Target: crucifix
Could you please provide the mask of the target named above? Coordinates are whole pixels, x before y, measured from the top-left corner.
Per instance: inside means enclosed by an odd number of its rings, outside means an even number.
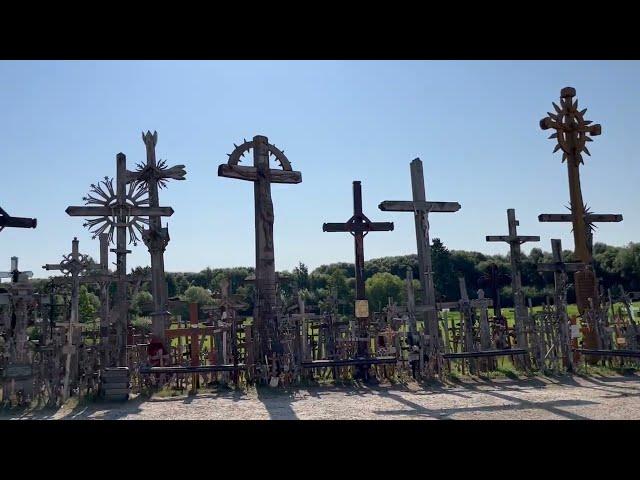
[[[384,201],[379,204],[379,209],[383,211],[408,212],[413,212],[415,225],[420,282],[422,288],[427,321],[427,331],[429,335],[432,355],[438,351],[440,342],[437,313],[435,309],[436,302],[432,268],[431,249],[429,234],[429,224],[428,217],[429,213],[450,213],[457,212],[461,207],[458,202],[445,202],[427,201],[426,197],[422,161],[418,157],[411,162],[410,166],[412,189],[412,201]]]
[[[79,295],[80,275],[85,272],[91,266],[87,255],[79,253],[79,241],[75,237],[72,242],[72,250],[71,254],[63,255],[63,260],[58,264],[47,264],[42,267],[46,270],[59,270],[66,276],[71,275],[72,281],[71,308],[69,325],[67,335],[65,374],[63,386],[63,402],[68,399],[70,390],[70,379],[72,355],[75,353],[76,347],[73,343],[73,330],[79,323],[78,315],[79,311]]]
[[[6,227],[15,228],[36,228],[37,224],[37,219],[33,218],[19,217],[14,217],[9,215],[5,210],[0,207],[0,232]]]
[[[546,264],[538,264],[537,269],[540,272],[554,272],[555,297],[554,301],[556,314],[560,324],[560,334],[562,338],[562,346],[568,371],[573,371],[573,360],[571,352],[571,343],[572,337],[577,337],[577,332],[573,333],[569,332],[569,324],[566,307],[567,273],[581,271],[584,267],[584,263],[565,263],[562,259],[562,247],[560,239],[551,239],[552,248],[553,262]]]
[[[359,322],[358,343],[358,357],[366,357],[368,352],[366,337],[369,315],[369,310],[365,292],[364,265],[364,238],[370,231],[391,231],[395,228],[393,222],[371,222],[363,213],[362,204],[361,181],[353,181],[353,206],[354,214],[346,223],[323,223],[323,232],[348,232],[354,237],[355,253],[355,266],[356,296],[355,315]]]
[[[166,207],[159,207],[159,189],[165,187],[168,180],[185,180],[186,172],[183,165],[168,167],[165,160],[157,161],[155,152],[158,136],[156,131],[152,134],[149,130],[141,135],[146,148],[146,164],[137,164],[136,180],[145,186],[144,189],[148,192],[149,208],[145,215],[149,218],[149,228],[142,231],[142,238],[151,256],[152,284],[152,293],[154,301],[154,313],[152,313],[152,340],[164,344],[165,342],[164,331],[169,326],[170,314],[168,307],[168,290],[164,267],[164,252],[170,239],[167,227],[162,227],[161,217],[165,215],[159,210]]]
[[[276,307],[276,283],[273,235],[274,211],[271,193],[271,183],[299,184],[302,180],[300,171],[293,171],[290,163],[283,151],[268,142],[268,137],[257,135],[250,141],[245,141],[240,146],[234,145],[235,149],[229,156],[227,163],[219,165],[218,176],[253,182],[254,189],[255,221],[255,281],[256,299],[253,318],[259,338],[257,342],[259,361],[273,352],[282,352],[282,347],[279,340]],[[253,166],[239,165],[243,156],[253,148]],[[271,154],[279,162],[281,169],[270,168],[269,162]]]
[[[560,106],[553,104],[556,113],[550,113],[539,122],[543,130],[552,129],[556,131],[548,138],[558,140],[553,152],[562,149],[562,161],[567,161],[570,198],[570,214],[543,214],[538,217],[540,222],[562,222],[571,221],[573,227],[574,251],[577,260],[585,265],[584,269],[575,272],[574,279],[577,306],[581,316],[593,306],[597,312],[599,308],[598,291],[595,273],[591,270],[587,270],[586,266],[592,264],[592,236],[595,222],[622,222],[622,215],[612,214],[592,214],[583,202],[578,168],[583,161],[582,152],[590,156],[586,143],[592,141],[592,136],[601,135],[601,126],[584,119],[585,109],[578,111],[578,100],[572,101],[576,94],[575,88],[567,87],[561,90]],[[587,348],[596,348],[598,340],[595,327],[585,340]]]
[[[116,253],[116,279],[117,289],[115,302],[117,306],[117,317],[116,324],[117,336],[115,361],[120,365],[126,365],[126,340],[129,308],[127,290],[127,254],[132,253],[127,247],[127,233],[129,237],[129,244],[137,245],[139,237],[143,232],[143,225],[150,223],[144,216],[155,215],[170,216],[174,213],[172,207],[150,207],[147,188],[137,181],[137,173],[127,170],[126,157],[122,152],[116,155],[117,169],[115,190],[112,178],[106,177],[100,182],[91,185],[90,193],[83,198],[87,206],[70,206],[65,210],[69,216],[99,217],[85,222],[83,226],[88,227],[95,238],[104,233],[108,235],[109,242],[113,242],[114,230],[116,234],[116,248],[110,250]]]
[[[528,242],[536,242],[540,241],[540,236],[526,236],[517,234],[517,229],[519,222],[516,218],[515,209],[508,209],[507,212],[509,235],[486,236],[486,242],[505,242],[509,244],[510,248],[511,281],[515,308],[515,331],[518,344],[518,348],[526,348],[526,336],[524,326],[528,317],[522,290],[521,273],[521,244]]]
[[[11,283],[15,283],[22,282],[26,281],[33,276],[33,272],[29,271],[22,272],[18,268],[18,257],[13,256],[11,259],[11,270],[7,272],[0,272],[0,278],[10,278]]]

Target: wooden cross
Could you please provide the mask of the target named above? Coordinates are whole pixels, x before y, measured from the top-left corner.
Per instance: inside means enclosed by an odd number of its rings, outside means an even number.
[[[428,217],[429,213],[450,213],[457,212],[461,207],[458,202],[439,202],[426,200],[425,185],[421,159],[417,158],[411,162],[410,166],[412,189],[412,201],[384,201],[379,204],[379,209],[383,211],[414,212],[414,217],[420,280],[423,292],[424,306],[433,307],[427,311],[427,327],[431,340],[432,350],[436,351],[439,345],[437,315],[435,308],[436,302],[432,268],[431,249],[429,234],[429,226]]]
[[[160,209],[159,202],[159,188],[163,188],[169,179],[178,180],[185,180],[186,171],[183,164],[167,168],[165,160],[156,161],[155,147],[157,143],[158,136],[156,131],[152,134],[149,130],[141,135],[146,148],[146,164],[137,164],[136,180],[144,183],[149,195],[149,206],[151,210],[145,215],[149,217],[149,228],[143,231],[142,238],[149,251],[151,259],[152,281],[152,292],[155,310],[152,316],[152,333],[156,341],[164,342],[164,331],[168,327],[170,316],[168,309],[168,290],[164,267],[164,252],[170,239],[167,227],[162,227],[161,219],[163,215],[154,209]]]
[[[571,263],[565,263],[562,259],[562,247],[560,239],[551,239],[552,248],[553,262],[545,264],[538,264],[536,269],[540,272],[554,272],[555,300],[555,307],[560,323],[560,334],[563,338],[563,350],[568,370],[572,372],[574,359],[570,352],[571,346],[571,337],[569,330],[566,308],[566,293],[567,273],[580,271],[584,269],[585,265],[581,262]]]
[[[107,232],[109,241],[112,242],[114,230],[116,234],[116,248],[111,251],[116,253],[116,274],[117,290],[116,294],[117,318],[116,326],[117,332],[116,358],[119,365],[126,365],[126,341],[129,305],[127,291],[127,254],[132,253],[127,248],[127,233],[129,237],[129,243],[137,244],[138,239],[137,234],[142,232],[142,225],[149,222],[142,217],[151,215],[170,216],[174,213],[172,207],[152,207],[148,205],[149,201],[145,196],[148,190],[136,181],[138,174],[127,169],[125,154],[119,152],[116,156],[117,169],[115,190],[113,186],[113,180],[106,176],[102,182],[91,185],[91,193],[83,198],[87,206],[70,206],[65,210],[69,216],[98,217],[83,224],[90,228],[95,237]]]
[[[28,280],[30,278],[33,276],[33,272],[29,271],[21,272],[18,268],[18,257],[13,256],[11,259],[11,270],[7,272],[0,272],[0,278],[10,278],[12,283],[16,283]]]
[[[37,219],[33,218],[19,217],[13,217],[8,214],[5,210],[0,207],[0,232],[6,227],[15,228],[36,228],[37,224]]]
[[[370,315],[365,293],[364,264],[364,238],[370,231],[392,231],[394,227],[393,222],[372,222],[363,214],[362,204],[361,181],[353,181],[353,195],[354,215],[344,223],[323,223],[323,232],[348,232],[354,237],[355,249],[356,305],[355,314],[359,321],[358,344],[358,357],[365,357],[368,352],[368,344],[366,338],[368,327],[368,319]],[[358,367],[357,377],[367,376],[364,369]]]
[[[244,141],[240,146],[236,145],[226,164],[219,165],[218,176],[254,182],[255,223],[256,287],[256,301],[254,307],[254,323],[259,334],[259,347],[258,358],[262,359],[271,353],[272,349],[282,350],[278,339],[276,311],[276,285],[273,237],[274,211],[271,193],[271,183],[299,184],[302,180],[300,171],[293,171],[290,162],[281,150],[269,143],[267,137],[258,135],[250,141]],[[253,148],[253,166],[238,165],[242,157]],[[269,164],[270,154],[279,162],[281,169],[272,169]]]
[[[522,348],[526,343],[524,327],[528,314],[525,304],[522,290],[521,273],[520,265],[521,261],[521,244],[528,242],[536,242],[540,241],[540,236],[526,236],[517,234],[517,229],[519,222],[516,218],[515,209],[508,209],[507,212],[509,235],[486,236],[486,242],[495,242],[497,241],[509,243],[510,249],[511,281],[515,308],[515,328],[518,345]]]
[[[79,241],[75,237],[72,242],[72,250],[71,254],[63,255],[63,260],[57,264],[47,264],[42,267],[47,270],[59,270],[65,275],[72,275],[71,313],[67,337],[67,344],[69,347],[66,353],[66,361],[65,374],[63,386],[63,401],[68,400],[70,389],[71,357],[74,352],[73,337],[73,327],[78,324],[80,274],[84,272],[91,266],[87,255],[79,254]]]
[[[362,205],[361,181],[353,181],[353,204],[354,213],[352,217],[344,223],[323,223],[323,232],[348,232],[353,235],[355,246],[355,265],[356,287],[356,300],[366,300],[365,291],[364,268],[364,238],[369,232],[376,231],[391,231],[395,228],[393,222],[372,222],[363,214]]]
[[[571,221],[573,225],[573,233],[575,245],[575,255],[580,262],[587,264],[592,263],[591,254],[588,244],[588,230],[593,221],[621,221],[623,217],[604,215],[597,220],[593,216],[590,221],[582,196],[579,173],[579,167],[583,160],[582,153],[591,155],[585,143],[593,141],[590,137],[601,135],[601,125],[584,120],[584,114],[587,110],[578,111],[578,101],[573,102],[573,98],[576,94],[575,88],[567,87],[561,90],[560,106],[553,104],[556,113],[548,112],[548,116],[540,120],[540,126],[543,130],[552,129],[556,131],[548,138],[558,140],[554,152],[562,148],[562,161],[567,161],[569,179],[570,205],[571,214],[567,216],[559,215],[543,215],[539,216],[539,221]]]

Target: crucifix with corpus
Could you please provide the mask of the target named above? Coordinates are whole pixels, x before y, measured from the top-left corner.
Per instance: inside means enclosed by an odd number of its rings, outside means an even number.
[[[584,163],[582,153],[591,155],[585,143],[592,141],[592,136],[601,135],[601,126],[583,118],[588,109],[578,110],[578,100],[573,101],[577,91],[571,87],[566,87],[561,90],[560,106],[553,103],[555,113],[548,112],[548,116],[540,120],[540,126],[543,130],[552,129],[556,131],[548,138],[557,140],[554,152],[563,149],[562,161],[567,163],[570,198],[570,214],[542,214],[537,218],[542,222],[571,222],[573,227],[574,253],[577,260],[584,265],[585,269],[579,270],[574,274],[577,307],[582,316],[590,307],[590,297],[595,309],[599,309],[598,290],[594,271],[585,268],[592,264],[592,234],[595,222],[622,222],[622,214],[592,214],[584,203],[581,190],[579,171],[580,164]],[[586,348],[597,348],[598,339],[594,327],[592,335],[585,338]]]
[[[361,181],[353,181],[353,206],[354,213],[352,217],[344,223],[323,223],[323,232],[348,232],[354,237],[355,253],[355,268],[356,294],[355,315],[359,322],[358,343],[358,357],[364,357],[368,356],[367,330],[369,315],[368,303],[366,299],[365,290],[364,267],[364,237],[371,231],[391,231],[395,228],[393,222],[371,222],[363,212],[362,204]]]
[[[525,305],[524,296],[522,291],[521,270],[520,266],[521,262],[521,244],[528,242],[536,242],[540,241],[540,236],[526,236],[517,234],[517,229],[519,222],[516,218],[515,209],[508,209],[507,212],[509,235],[502,235],[486,236],[486,242],[505,242],[509,244],[510,248],[511,281],[514,300],[515,312],[515,329],[518,348],[526,348],[526,335],[524,327],[528,317],[528,313]]]
[[[411,162],[410,167],[412,190],[412,201],[384,201],[379,204],[379,209],[383,211],[406,212],[413,212],[414,216],[416,239],[420,279],[423,295],[423,302],[427,317],[426,327],[430,340],[431,350],[434,354],[439,348],[440,343],[432,265],[428,215],[432,213],[450,213],[457,212],[462,206],[457,202],[449,202],[427,201],[426,196],[422,161],[418,157]]]
[[[283,151],[271,144],[265,136],[257,135],[250,141],[245,140],[240,146],[234,144],[235,149],[229,156],[227,163],[219,165],[218,176],[253,182],[254,190],[255,220],[255,283],[256,299],[253,319],[259,338],[256,343],[259,349],[257,358],[261,360],[267,355],[283,352],[279,341],[276,306],[276,281],[273,236],[274,211],[271,193],[271,184],[297,184],[302,182],[301,172],[292,170],[291,164]],[[253,148],[253,166],[239,165],[242,157]],[[269,162],[271,154],[279,162],[281,169],[271,168]]]
[[[150,221],[146,217],[170,216],[174,213],[171,207],[150,206],[147,186],[138,179],[138,173],[127,169],[125,153],[118,153],[116,157],[117,164],[116,185],[114,190],[113,179],[106,177],[97,184],[92,184],[90,194],[83,198],[87,206],[70,206],[65,210],[69,216],[99,217],[88,221],[83,225],[89,228],[95,238],[106,232],[109,242],[113,242],[113,234],[116,233],[116,248],[111,251],[116,253],[116,276],[117,334],[116,361],[121,365],[126,364],[126,340],[128,320],[127,269],[126,255],[132,252],[127,247],[127,243],[137,245],[139,235],[143,235],[143,225],[149,225]],[[165,329],[155,324],[154,333],[162,338]]]

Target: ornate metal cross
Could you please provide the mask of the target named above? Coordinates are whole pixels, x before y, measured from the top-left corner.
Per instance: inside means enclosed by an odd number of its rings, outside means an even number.
[[[36,228],[37,224],[37,219],[33,218],[19,217],[13,217],[8,214],[5,210],[0,207],[0,232],[6,227],[15,228]]]
[[[420,279],[425,307],[433,307],[426,310],[427,320],[427,329],[431,339],[432,351],[437,351],[439,342],[437,313],[435,309],[436,302],[432,268],[431,249],[429,234],[429,226],[428,217],[429,213],[450,213],[457,212],[461,207],[458,202],[438,202],[426,200],[425,185],[421,159],[417,158],[411,162],[410,166],[412,189],[412,201],[384,201],[379,204],[379,209],[383,211],[414,212],[414,217]]]
[[[276,310],[276,284],[273,236],[274,212],[271,191],[271,183],[296,184],[302,182],[301,173],[293,170],[289,161],[282,150],[269,143],[267,137],[258,135],[250,141],[245,140],[240,146],[236,145],[226,164],[219,165],[218,176],[254,182],[255,223],[255,245],[256,265],[255,270],[256,284],[256,302],[254,308],[254,320],[259,336],[260,360],[265,355],[269,356],[272,351],[281,349],[278,337]],[[253,166],[245,166],[239,165],[242,157],[253,148]],[[281,169],[270,168],[269,161],[271,155],[279,162]]]

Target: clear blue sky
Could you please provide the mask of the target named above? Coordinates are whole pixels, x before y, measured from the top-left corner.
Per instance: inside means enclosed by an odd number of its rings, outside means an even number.
[[[217,168],[236,143],[261,133],[285,151],[295,169],[303,172],[301,185],[274,185],[276,269],[292,269],[300,259],[312,268],[324,263],[353,260],[353,240],[348,234],[322,233],[322,222],[346,221],[352,213],[351,181],[362,180],[365,213],[374,221],[394,221],[396,231],[370,234],[364,244],[367,258],[416,252],[411,214],[380,212],[376,205],[381,201],[410,199],[409,162],[418,155],[424,162],[427,196],[433,200],[461,202],[459,213],[431,215],[431,232],[450,248],[506,254],[507,244],[486,244],[486,234],[506,234],[506,208],[515,208],[523,235],[541,235],[540,246],[549,251],[549,238],[562,238],[565,248],[573,248],[570,225],[537,223],[537,214],[563,212],[568,200],[566,168],[538,124],[566,85],[576,87],[581,107],[588,107],[587,118],[603,125],[603,134],[589,145],[592,155],[581,170],[584,199],[596,212],[624,214],[622,224],[600,225],[595,240],[617,245],[640,240],[640,166],[635,132],[640,118],[640,63],[628,61],[595,62],[537,61],[166,61],[69,61],[25,62],[0,61],[0,159],[3,166],[0,205],[13,215],[38,217],[37,230],[7,229],[0,233],[0,270],[9,269],[9,256],[19,255],[21,267],[46,277],[41,264],[58,261],[70,249],[72,236],[79,237],[81,250],[97,258],[99,246],[82,226],[83,220],[65,215],[67,205],[80,205],[90,185],[106,175],[115,176],[115,154],[125,152],[130,169],[146,157],[140,131],[158,130],[157,157],[186,166],[187,181],[171,183],[161,194],[161,204],[173,206],[175,213],[169,220],[171,240],[165,255],[167,271],[198,271],[204,268],[254,265],[253,192],[251,183],[217,177]],[[149,264],[148,251],[140,243],[129,258],[129,267]]]

